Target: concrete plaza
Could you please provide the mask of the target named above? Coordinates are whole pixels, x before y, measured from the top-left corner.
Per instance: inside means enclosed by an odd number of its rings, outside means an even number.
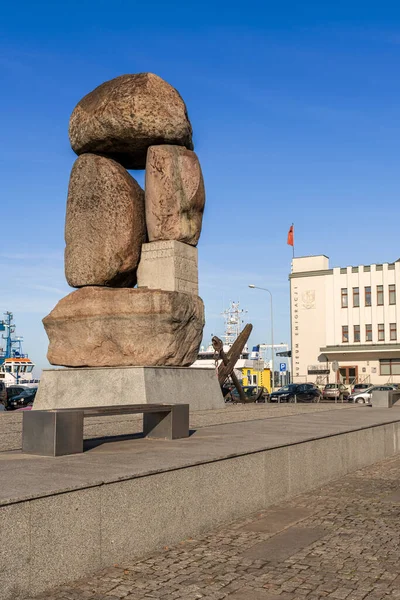
[[[394,458],[400,453],[400,408],[380,409],[358,406],[292,406],[230,407],[218,414],[198,415],[196,419],[202,418],[188,439],[180,440],[149,440],[140,435],[105,439],[104,426],[114,431],[123,425],[132,427],[140,424],[111,421],[96,423],[86,437],[103,437],[86,441],[84,454],[52,458],[23,454],[17,449],[0,452],[0,530],[0,600],[24,600],[30,595],[47,594],[62,583],[75,587],[73,582],[116,564],[138,561],[143,557],[191,538],[199,538],[238,519],[245,519],[277,505],[283,510],[273,513],[270,524],[260,532],[254,524],[246,534],[256,534],[253,545],[266,540],[258,534],[276,534],[287,527],[317,514],[317,507],[310,512],[295,509],[294,499],[385,459]],[[289,558],[282,544],[294,553],[326,536],[323,531],[310,525],[306,531],[295,529],[288,542],[277,537],[268,552],[268,561],[275,557]],[[241,564],[252,567],[265,558],[261,545],[253,550],[248,544],[249,555],[240,553],[234,571],[240,572]],[[167,570],[180,570],[187,560],[186,555]],[[191,591],[185,588],[182,598],[203,597],[186,595]],[[164,598],[157,584],[157,595],[148,597]],[[209,567],[215,568],[214,559],[207,562]],[[348,502],[338,496],[336,503]],[[328,506],[322,498],[321,508]]]
[[[353,405],[339,403],[335,404],[330,403],[322,404],[248,404],[244,405],[227,403],[219,410],[203,410],[190,413],[190,428],[195,429],[207,426],[287,416],[306,413],[321,412],[352,408]],[[123,415],[125,416],[102,417],[85,420],[85,439],[105,438],[115,436],[129,435],[142,432],[142,418],[138,415]],[[22,422],[22,412],[2,412],[0,416],[0,452],[21,449]]]

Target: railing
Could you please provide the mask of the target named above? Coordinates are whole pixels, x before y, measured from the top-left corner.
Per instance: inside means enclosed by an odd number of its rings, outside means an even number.
[[[13,352],[12,355],[7,357],[7,353],[4,351],[0,351],[0,358],[1,360],[5,360],[7,358],[12,360],[15,359],[29,359],[29,355],[28,354],[18,353]]]
[[[325,386],[328,382],[329,384],[329,376],[327,375],[318,375],[316,378],[316,382],[315,380],[316,385],[321,386]]]
[[[339,375],[339,382],[345,385],[351,386],[356,384],[365,383],[370,383],[370,375],[366,375],[363,377],[353,377],[349,378],[341,377]]]

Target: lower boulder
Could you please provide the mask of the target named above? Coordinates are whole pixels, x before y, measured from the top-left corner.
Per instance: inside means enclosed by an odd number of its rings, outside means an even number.
[[[88,286],[75,291],[63,298],[43,321],[49,340],[48,361],[54,365],[77,367],[133,366],[189,366],[196,360],[201,341],[204,324],[204,304],[199,296],[177,292],[142,288],[138,289],[126,288],[107,288]]]

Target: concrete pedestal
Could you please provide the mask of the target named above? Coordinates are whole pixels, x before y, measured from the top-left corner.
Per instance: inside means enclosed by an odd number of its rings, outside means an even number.
[[[169,291],[176,291],[191,294],[198,295],[198,252],[197,248],[187,244],[173,240],[146,243],[142,245],[141,257],[137,272],[138,288],[147,287],[151,289],[159,289]]]
[[[374,391],[372,394],[372,398],[371,403],[373,407],[380,408],[391,408],[394,404],[400,400],[400,391],[396,390],[389,391],[381,390],[379,391]]]
[[[223,408],[224,403],[219,384],[214,370],[179,367],[102,367],[100,368],[79,368],[51,369],[43,371],[34,404],[35,410],[129,404],[141,404],[158,403],[179,404],[186,403],[190,405],[190,411]]]

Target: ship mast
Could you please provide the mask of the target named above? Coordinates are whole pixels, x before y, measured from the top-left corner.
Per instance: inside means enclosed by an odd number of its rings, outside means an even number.
[[[225,345],[230,347],[238,337],[241,331],[243,322],[245,321],[241,318],[243,314],[247,313],[248,310],[240,309],[240,302],[231,302],[228,308],[222,312],[224,318],[225,326],[225,331],[223,336],[222,336],[224,344]]]
[[[7,333],[2,335],[2,339],[6,340],[6,346],[5,350],[0,349],[0,360],[4,361],[5,359],[18,357],[23,358],[24,356],[22,352],[22,343],[23,339],[21,336],[13,337],[13,335],[15,332],[15,326],[13,322],[13,314],[8,311],[4,313],[5,319],[0,322],[0,331],[4,331]]]

